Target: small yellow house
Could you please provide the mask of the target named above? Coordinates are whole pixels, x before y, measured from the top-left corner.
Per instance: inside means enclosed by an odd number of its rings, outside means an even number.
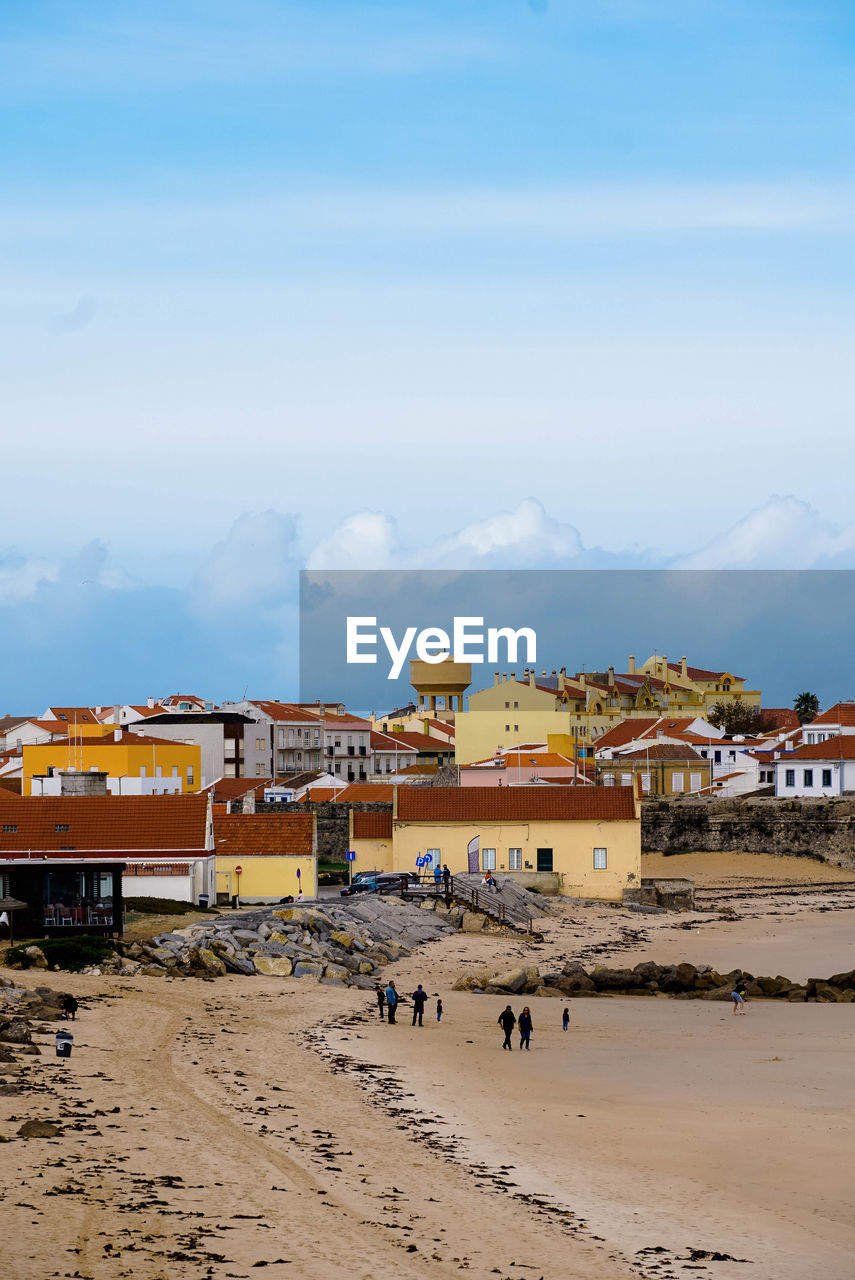
[[[393,812],[352,816],[351,847],[356,853],[356,869],[416,870],[429,874],[435,866],[448,865],[452,874],[495,870],[527,884],[547,886],[564,895],[620,902],[624,889],[641,886],[640,800],[633,787],[563,786],[431,788],[427,787],[399,787]]]
[[[45,743],[25,744],[22,748],[22,795],[52,794],[55,777],[57,795],[59,771],[107,773],[107,788],[112,794],[142,795],[174,793],[193,794],[200,789],[201,748],[198,744],[184,743],[114,729],[109,733],[83,737],[69,737]]]
[[[228,899],[237,896],[244,902],[277,902],[288,896],[298,897],[301,891],[308,898],[317,894],[317,843],[315,814],[285,813],[237,814],[214,815],[217,896]]]

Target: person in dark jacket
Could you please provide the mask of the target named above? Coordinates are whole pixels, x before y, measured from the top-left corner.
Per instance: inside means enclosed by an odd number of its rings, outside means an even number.
[[[388,1014],[388,1020],[389,1024],[395,1024],[397,1007],[399,998],[396,990],[394,981],[390,980],[385,991],[385,997]]]
[[[447,865],[443,863],[442,870],[442,876],[445,889],[447,893],[450,887],[451,874]]]
[[[423,1017],[424,1009],[427,999],[427,994],[424,990],[422,984],[418,984],[417,990],[412,993],[413,1009],[412,1025],[415,1026],[417,1021],[419,1026],[423,1026]]]
[[[380,1020],[384,1020],[384,1011],[386,1002],[385,993],[382,985],[378,983],[375,991],[377,1002]]]
[[[516,1024],[517,1020],[509,1004],[504,1011],[498,1017],[497,1022],[502,1028],[504,1032],[504,1040],[502,1048],[512,1052],[511,1035]]]
[[[77,1001],[70,993],[65,993],[60,997],[59,1006],[62,1011],[62,1018],[68,1020],[76,1021],[76,1013],[79,1006]]]
[[[530,1051],[530,1039],[533,1028],[533,1024],[529,1007],[525,1006],[518,1019],[518,1027],[520,1035],[520,1050],[525,1049]]]

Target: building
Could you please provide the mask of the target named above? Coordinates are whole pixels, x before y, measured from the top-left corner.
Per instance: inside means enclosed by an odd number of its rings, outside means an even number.
[[[823,742],[832,737],[855,734],[855,701],[837,702],[826,711],[819,713],[810,723],[803,726],[801,730],[801,741],[805,746]]]
[[[74,870],[74,875],[84,874],[98,863],[124,863],[124,897],[153,896],[192,902],[214,893],[214,852],[208,797],[194,795],[129,797],[102,794],[7,798],[0,790],[0,861],[56,860]],[[107,890],[102,888],[99,899],[104,903]],[[74,918],[74,925],[86,923],[85,919]]]
[[[847,792],[855,792],[855,734],[850,733],[807,744],[790,753],[783,753],[768,766],[774,769],[775,796],[787,798],[805,798],[842,795]]]
[[[68,935],[78,931],[90,934],[121,934],[123,930],[122,875],[126,866],[123,860],[43,856],[37,859],[6,855],[0,851],[0,898],[17,898],[27,905],[14,912],[14,932],[21,937]]]
[[[317,835],[315,814],[290,813],[236,813],[214,816],[214,840],[216,855],[217,901],[228,901],[235,895],[243,902],[277,902],[288,896],[296,897],[301,891],[305,896],[314,897],[317,892]]]
[[[581,762],[578,766],[572,757],[551,748],[556,736],[550,734],[550,743],[536,744],[524,744],[515,749],[504,751],[486,759],[459,768],[459,785],[463,787],[476,786],[515,786],[540,783],[576,785],[591,785],[593,780],[587,776]]]
[[[464,696],[471,683],[471,664],[467,662],[454,662],[449,654],[441,662],[429,663],[419,659],[410,660],[410,683],[417,692],[419,708],[422,712],[427,711],[438,718],[453,721],[455,712],[464,711]]]
[[[250,778],[261,779],[271,776],[267,768],[270,752],[265,729],[259,747],[260,727],[249,715],[223,710],[208,711],[164,712],[147,718],[144,723],[131,727],[131,733],[141,732],[179,743],[194,743],[201,751],[201,786],[205,787],[221,778]]]
[[[85,737],[57,739],[47,743],[26,744],[22,749],[22,795],[60,795],[60,774],[64,772],[87,773],[98,772],[107,775],[107,790],[118,795],[193,794],[201,788],[201,752],[199,746],[111,728],[90,738],[88,725]]]
[[[447,864],[453,873],[494,869],[525,883],[549,888],[566,895],[620,902],[624,890],[641,887],[640,797],[633,787],[519,787],[500,788],[398,787],[392,812],[351,815],[350,841],[356,856],[353,869],[419,870],[429,872],[434,866]]]
[[[713,761],[703,758],[695,748],[688,744],[659,742],[654,740],[642,746],[636,745],[613,755],[611,759],[598,760],[596,771],[597,782],[604,786],[634,787],[640,783],[642,794],[650,796],[667,796],[697,793],[713,783]]]

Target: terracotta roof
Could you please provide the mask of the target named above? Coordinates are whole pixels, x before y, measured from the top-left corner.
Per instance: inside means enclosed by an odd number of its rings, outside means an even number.
[[[98,717],[94,709],[89,707],[65,707],[52,705],[48,709],[52,714],[54,718],[69,724],[78,723],[99,723]]]
[[[477,761],[462,767],[467,768],[473,768],[506,767],[515,768],[533,765],[546,768],[573,767],[573,761],[563,755],[546,751],[528,752],[524,750],[505,751],[496,756]]]
[[[760,724],[762,730],[769,731],[773,729],[797,729],[801,726],[797,714],[793,708],[762,708],[761,713]],[[855,712],[855,704],[852,711]]]
[[[835,704],[827,710],[819,714],[808,725],[802,726],[806,729],[827,724],[855,727],[855,702],[846,701]]]
[[[35,718],[31,716],[22,716],[6,715],[0,718],[0,735],[4,735],[14,728],[25,723],[32,722]]]
[[[437,765],[428,763],[420,764],[417,763],[408,765],[397,770],[396,776],[410,775],[427,776],[434,776],[440,771]]]
[[[353,827],[352,834],[354,839],[392,839],[392,814],[391,809],[387,811],[353,811]]]
[[[347,786],[344,790],[339,792],[336,798],[341,802],[389,802],[393,799],[394,789],[393,784],[379,783],[354,783]]]
[[[68,735],[63,739],[50,743],[23,743],[24,750],[31,746],[38,747],[49,746],[61,749],[67,741],[73,748],[83,746],[106,748],[133,746],[144,746],[195,747],[200,750],[199,744],[179,742],[173,739],[162,739],[149,735],[136,733],[128,729],[123,729],[121,738],[117,739],[111,733],[89,737]],[[65,725],[62,731],[67,734]]]
[[[204,789],[207,792],[212,792],[213,802],[224,803],[241,798],[253,791],[263,794],[264,789],[272,785],[272,778],[259,779],[255,778],[221,778]]]
[[[33,720],[27,723],[35,725],[47,732],[60,736],[64,736],[68,735],[70,725],[66,721],[58,720],[40,720]]]
[[[358,716],[346,714],[342,716],[332,713],[326,713],[323,717],[323,721],[325,725],[335,728],[342,728],[346,726],[355,727],[358,731],[372,730],[371,722]]]
[[[214,837],[215,849],[218,857],[235,857],[292,855],[311,856],[313,852],[314,817],[310,814],[287,812],[288,813],[230,814],[216,817],[214,824]]]
[[[634,792],[632,788],[583,786],[579,787],[472,787],[456,788],[420,787],[402,788],[398,794],[398,820],[412,822],[478,822],[554,820],[559,821],[583,820],[594,821],[635,820]]]
[[[435,719],[429,718],[428,723],[433,730],[437,730],[444,736],[451,738],[455,737],[455,731],[454,726]]]
[[[624,752],[614,757],[612,762],[602,761],[601,768],[611,763],[618,764],[623,760],[637,760],[652,759],[701,761],[700,755],[688,744],[671,744],[659,742],[651,742],[649,746],[628,752]]]
[[[826,739],[826,741],[803,746],[788,754],[787,759],[798,761],[814,759],[833,761],[841,759],[855,759],[855,735],[847,734]]]
[[[370,736],[370,745],[373,750],[393,752],[397,749],[400,752],[408,752],[415,753],[416,749],[400,739],[402,735],[379,732],[373,729]],[[446,743],[439,739],[433,739],[442,747],[446,747]]]
[[[249,705],[256,707],[272,720],[279,722],[299,722],[303,724],[319,724],[319,718],[316,713],[302,709],[296,705],[274,701],[252,700]]]
[[[128,854],[160,851],[205,852],[207,828],[207,797],[186,795],[135,797],[121,796],[8,798],[0,792],[0,856],[48,853],[52,856],[113,852]],[[16,825],[16,832],[4,832],[1,827],[6,824]]]
[[[346,785],[338,789],[326,786],[314,787],[310,787],[303,798],[304,800],[317,803],[333,801],[339,795],[348,788]]]
[[[5,799],[10,796],[21,797],[22,791],[22,781],[20,777],[8,777],[0,776],[0,794]]]

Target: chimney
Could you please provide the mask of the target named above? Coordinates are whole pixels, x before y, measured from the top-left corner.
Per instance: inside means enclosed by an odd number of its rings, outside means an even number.
[[[502,683],[507,682],[507,674],[506,672],[502,672]]]
[[[113,738],[114,742],[122,742],[122,729],[119,727],[114,729],[113,734]]]
[[[663,654],[661,660],[661,678],[663,679],[667,678],[667,655]]]
[[[578,684],[581,689],[584,690],[586,689],[586,674],[584,671],[578,674]]]
[[[608,683],[610,687],[613,687],[615,683],[614,669],[611,664],[608,668]]]
[[[60,771],[60,796],[90,796],[107,794],[107,773],[96,771],[86,772]]]
[[[542,678],[546,679],[547,673],[545,669],[544,668],[541,673]]]
[[[629,655],[628,660],[628,674],[635,674],[635,655]]]
[[[530,669],[528,676],[528,682],[531,688],[535,687],[536,679],[536,674],[534,669]]]
[[[558,678],[558,687],[560,691],[564,690],[566,686],[566,669],[562,667],[559,673]]]
[[[680,659],[681,667],[681,675],[683,678],[687,678],[687,658],[684,654]]]
[[[155,705],[155,699],[152,697],[147,697],[146,702],[147,708],[152,709]]]
[[[657,729],[657,740],[664,740],[665,734],[664,729]]]
[[[498,686],[501,683],[499,671],[494,671],[494,685]]]

